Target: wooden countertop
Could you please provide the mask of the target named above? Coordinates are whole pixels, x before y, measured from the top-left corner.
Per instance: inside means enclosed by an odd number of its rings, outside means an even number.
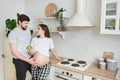
[[[98,78],[102,80],[115,80],[115,76],[117,72],[117,69],[116,71],[104,70],[99,69],[98,65],[94,63],[90,66],[87,70],[83,71],[73,69],[64,67],[64,66],[57,65],[58,61],[53,57],[50,58],[52,65],[52,66],[60,68],[71,71],[81,74],[86,75],[93,77]]]

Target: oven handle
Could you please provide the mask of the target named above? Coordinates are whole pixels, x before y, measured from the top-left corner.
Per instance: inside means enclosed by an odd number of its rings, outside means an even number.
[[[67,79],[66,79],[58,75],[56,75],[56,77],[64,80],[69,80]]]

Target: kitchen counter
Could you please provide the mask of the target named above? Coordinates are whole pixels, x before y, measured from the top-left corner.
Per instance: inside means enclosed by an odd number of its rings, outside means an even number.
[[[117,72],[117,69],[116,71],[104,70],[99,69],[98,65],[94,63],[87,69],[84,71],[77,70],[69,68],[67,68],[63,66],[57,65],[58,62],[54,57],[50,56],[52,57],[50,58],[52,66],[60,68],[71,71],[81,74],[93,77],[98,78],[102,80],[115,80],[115,76]]]

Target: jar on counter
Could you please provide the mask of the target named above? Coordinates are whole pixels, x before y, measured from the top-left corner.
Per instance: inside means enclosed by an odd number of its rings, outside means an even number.
[[[100,69],[104,69],[105,71],[106,67],[106,63],[102,61],[100,62],[99,63],[99,67]]]
[[[117,68],[117,60],[115,59],[108,58],[107,61],[107,69],[110,70],[116,70]]]
[[[100,57],[99,59],[98,57],[98,64],[100,62],[104,62],[104,58]]]

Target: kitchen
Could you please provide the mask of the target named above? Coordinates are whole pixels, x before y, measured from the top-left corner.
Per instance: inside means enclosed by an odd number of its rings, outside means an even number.
[[[51,33],[52,38],[53,38],[56,49],[56,50],[60,56],[72,58],[77,58],[88,59],[89,61],[96,62],[98,57],[102,57],[104,51],[113,52],[115,53],[114,57],[117,58],[118,62],[118,67],[120,67],[120,60],[119,55],[120,51],[119,46],[120,42],[119,44],[120,39],[118,34],[114,35],[102,34],[101,35],[100,30],[101,8],[101,0],[87,0],[87,15],[89,16],[91,23],[95,26],[91,28],[72,27],[68,28],[68,30],[62,35],[64,35],[64,39],[62,39],[61,35],[53,33]],[[0,25],[1,30],[0,28],[0,51],[2,52],[3,48],[2,45],[3,37],[5,37],[5,22],[6,18],[15,18],[16,13],[25,13],[29,15],[31,19],[30,28],[35,30],[36,25],[40,22],[36,21],[36,19],[38,19],[45,15],[45,8],[48,3],[55,3],[58,7],[59,8],[64,7],[66,10],[65,14],[68,14],[65,16],[70,17],[73,15],[74,15],[76,9],[75,8],[75,1],[73,0],[51,0],[44,1],[44,0],[22,0],[18,1],[14,0],[9,0],[11,1],[1,1],[0,5],[1,7],[1,17],[0,21],[1,21]],[[4,70],[3,69],[2,61],[2,57],[0,55],[1,62],[0,67],[0,71]],[[4,80],[4,77],[2,77],[1,75],[0,80]],[[0,74],[4,76],[2,72]],[[50,23],[49,25],[51,25]],[[1,55],[2,53],[0,53]]]

